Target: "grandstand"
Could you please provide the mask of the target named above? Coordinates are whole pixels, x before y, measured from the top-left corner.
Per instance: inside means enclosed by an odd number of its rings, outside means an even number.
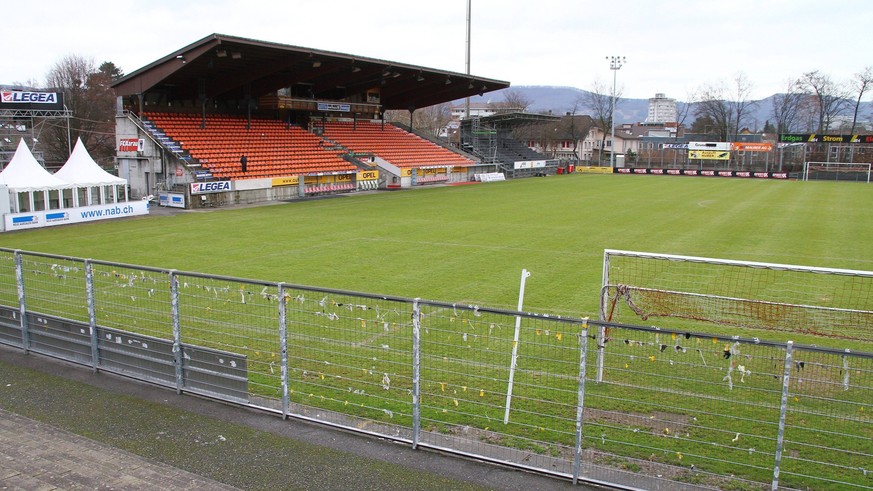
[[[385,111],[401,109],[408,111],[509,87],[508,82],[400,63],[223,35],[213,34],[129,74],[112,84],[118,98],[116,122],[118,173],[129,181],[132,196],[160,195],[162,205],[192,207],[291,199],[317,194],[330,194],[380,188],[406,188],[428,184],[472,181],[475,173],[498,171],[497,164],[477,157],[383,120]]]
[[[461,148],[482,159],[482,162],[495,165],[499,171],[512,178],[553,175],[557,172],[559,162],[531,149],[524,143],[513,137],[513,130],[521,126],[534,125],[561,120],[557,116],[523,113],[508,113],[463,120],[461,126]]]
[[[216,179],[244,179],[318,173],[322,172],[353,173],[359,169],[342,158],[343,150],[337,147],[326,148],[323,140],[299,127],[285,124],[276,120],[247,120],[229,116],[209,116],[204,125],[199,118],[189,115],[165,113],[145,113],[144,124],[156,136],[165,135],[193,161],[192,166],[200,165]],[[246,156],[246,169],[242,167],[242,156]]]
[[[325,139],[357,153],[371,154],[374,161],[381,163],[384,169],[386,163],[397,167],[401,176],[416,176],[417,184],[447,182],[453,179],[453,169],[458,168],[460,172],[454,172],[456,181],[466,181],[468,176],[467,169],[477,165],[476,161],[389,123],[380,124],[367,121],[357,122],[335,121],[322,123],[320,129]]]

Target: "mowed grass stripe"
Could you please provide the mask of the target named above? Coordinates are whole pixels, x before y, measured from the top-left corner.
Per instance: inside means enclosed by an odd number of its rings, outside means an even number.
[[[242,208],[155,216],[2,234],[0,241],[6,247],[185,270],[395,295],[470,302],[499,307],[515,307],[521,268],[532,271],[526,291],[525,309],[576,315],[596,315],[603,249],[609,248],[866,270],[873,268],[873,219],[869,212],[873,187],[854,183],[774,181],[667,177],[574,175],[459,187],[438,187],[402,192],[379,193]]]

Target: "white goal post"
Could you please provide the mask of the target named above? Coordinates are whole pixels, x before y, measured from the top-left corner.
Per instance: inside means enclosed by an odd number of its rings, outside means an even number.
[[[708,325],[793,332],[848,339],[873,339],[873,272],[708,258],[616,250],[605,250],[600,307],[601,320],[609,322],[644,321],[658,319],[660,323],[702,327]]]
[[[873,272],[650,253],[606,249],[604,253],[600,308],[600,320],[604,322],[597,334],[596,381],[602,382],[606,347],[611,338],[610,325],[657,321],[657,327],[677,330],[707,332],[716,327],[722,332],[726,329],[758,329],[860,340],[873,340]]]
[[[845,180],[858,181],[870,183],[872,163],[822,162],[805,162],[803,170],[803,181],[814,180]]]

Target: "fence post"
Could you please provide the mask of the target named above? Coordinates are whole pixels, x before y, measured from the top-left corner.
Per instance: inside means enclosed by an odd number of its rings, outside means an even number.
[[[288,418],[289,410],[288,366],[287,351],[287,337],[286,302],[285,283],[278,283],[279,327],[280,357],[280,365],[282,392],[282,418],[286,420]]]
[[[176,270],[171,270],[169,273],[171,296],[171,303],[173,330],[173,348],[175,368],[176,384],[176,393],[181,395],[184,384],[183,363],[183,357],[181,337],[180,312],[179,307],[179,288],[177,274]]]
[[[24,283],[23,264],[22,254],[20,250],[14,251],[14,260],[16,271],[17,295],[18,293],[20,323],[22,340],[22,347],[25,354],[28,354],[30,345],[30,337],[27,316],[26,300]]]
[[[413,434],[412,448],[416,450],[419,442],[421,423],[420,419],[421,415],[420,398],[421,394],[420,373],[421,345],[420,327],[421,317],[419,298],[414,298],[413,303],[412,323],[413,329],[412,333],[413,349],[412,356],[413,368],[413,379],[412,404],[413,426],[412,430]]]
[[[584,394],[586,373],[587,357],[588,331],[588,318],[583,318],[582,331],[580,335],[580,353],[576,418],[575,441],[575,451],[573,467],[573,475],[572,482],[576,486],[581,470],[582,438],[582,429],[584,417]]]
[[[781,399],[780,406],[780,413],[778,425],[777,443],[775,457],[773,476],[771,483],[771,490],[776,491],[778,488],[778,481],[780,472],[784,440],[784,432],[786,424],[786,419],[789,390],[789,384],[790,370],[793,363],[793,342],[789,340],[786,344],[786,350]]]
[[[93,267],[90,259],[86,259],[84,263],[88,314],[89,318],[90,340],[91,346],[92,368],[94,373],[98,372],[99,364],[98,335],[97,331],[96,314],[95,291],[93,279]]]
[[[601,383],[603,380],[603,376],[605,352],[605,346],[607,338],[606,326],[602,325],[598,327],[597,340],[597,355],[596,378],[596,383]]]

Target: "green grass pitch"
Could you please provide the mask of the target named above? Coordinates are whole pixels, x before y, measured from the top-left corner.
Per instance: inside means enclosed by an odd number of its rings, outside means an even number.
[[[473,303],[514,309],[517,301],[520,273],[524,267],[533,273],[526,286],[525,310],[596,317],[603,250],[608,248],[803,265],[868,270],[873,269],[873,189],[864,184],[579,174],[467,186],[434,188],[282,203],[274,205],[146,217],[2,234],[0,242],[5,247],[168,268],[400,296]]]

